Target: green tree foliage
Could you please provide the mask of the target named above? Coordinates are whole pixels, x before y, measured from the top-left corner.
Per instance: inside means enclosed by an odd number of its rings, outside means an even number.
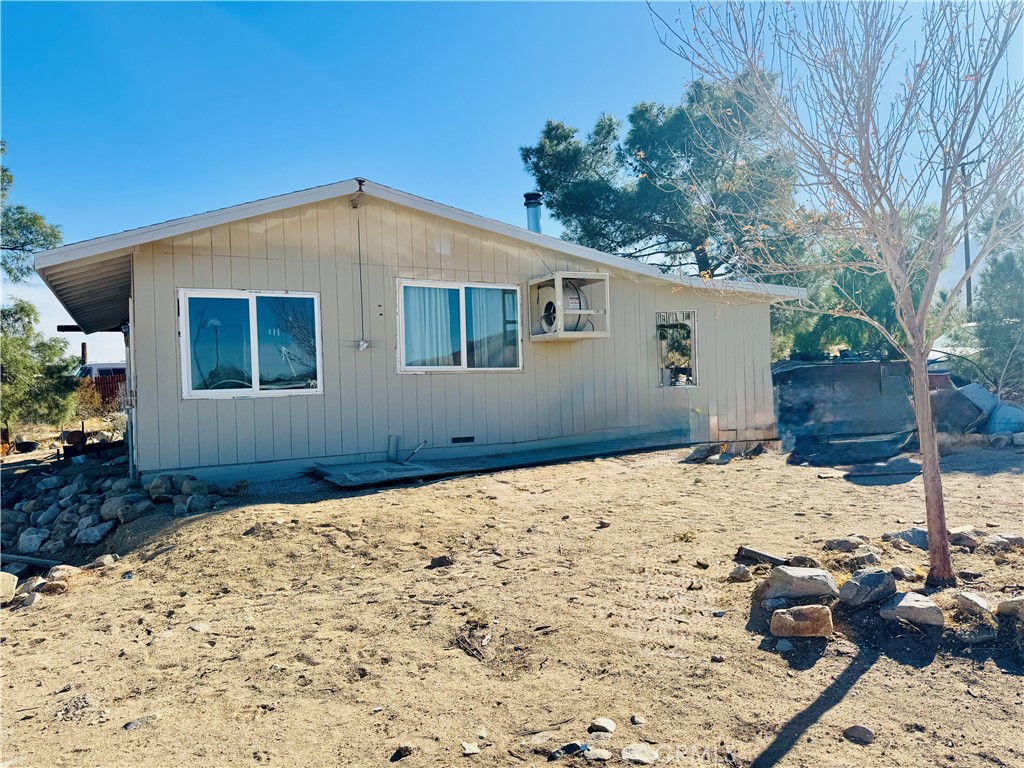
[[[636,105],[628,117],[629,129],[622,138],[620,121],[607,114],[601,116],[590,134],[581,140],[576,129],[558,121],[548,120],[536,145],[520,148],[526,170],[533,176],[551,214],[564,226],[564,238],[586,246],[653,264],[667,271],[677,269],[712,277],[732,272],[740,244],[767,221],[774,221],[778,210],[791,210],[795,177],[794,165],[785,155],[763,151],[758,141],[766,123],[732,84],[717,85],[698,79],[688,86],[681,104],[673,106],[647,102]],[[795,238],[781,246],[800,248],[800,241]],[[743,120],[741,131],[732,130]]]
[[[66,421],[74,410],[76,380],[72,373],[78,360],[64,356],[68,344],[65,339],[44,337],[35,327],[39,320],[38,312],[30,302],[15,298],[9,305],[0,307],[0,420],[10,433],[20,424],[39,423],[59,425]]]
[[[1001,398],[1024,402],[1024,243],[1019,239],[1004,252],[988,260],[980,273],[975,301],[970,322],[961,325],[949,334],[954,345],[971,351],[966,356],[973,364],[954,358],[950,361],[952,370],[965,378],[979,379],[978,371],[983,372],[985,383],[995,387]]]
[[[0,166],[0,245],[0,268],[7,279],[16,282],[24,282],[33,272],[32,253],[56,247],[63,241],[59,226],[47,223],[43,216],[21,205],[9,204],[8,199],[14,178],[7,166]],[[0,156],[7,154],[6,142],[0,142]]]

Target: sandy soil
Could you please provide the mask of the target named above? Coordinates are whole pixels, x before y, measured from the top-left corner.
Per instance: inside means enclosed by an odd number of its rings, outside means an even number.
[[[1024,766],[1024,670],[1011,623],[1003,622],[997,643],[965,649],[946,634],[881,623],[874,609],[838,614],[838,634],[828,641],[803,640],[789,654],[776,653],[763,610],[751,611],[754,583],[725,583],[738,544],[821,558],[823,539],[855,532],[877,537],[923,516],[921,478],[906,475],[852,482],[836,470],[787,466],[776,453],[720,466],[682,464],[682,450],[519,470],[345,497],[309,480],[274,486],[221,513],[179,520],[151,516],[126,527],[113,542],[126,556],[112,568],[79,575],[68,595],[46,595],[37,607],[3,612],[3,766],[384,766],[400,743],[416,747],[402,766],[540,766],[546,759],[533,751],[583,739],[592,718],[605,715],[619,723],[609,748],[646,741],[683,766],[708,758],[764,766]],[[950,523],[1023,529],[1021,454],[972,449],[946,459],[946,494]],[[1024,585],[1024,556],[956,552],[955,566],[983,574],[972,588],[997,599],[1003,585]],[[924,552],[901,553],[877,542],[885,564],[925,565]],[[876,742],[862,747],[842,739],[842,729],[857,722],[875,730]],[[430,558],[454,552],[455,566],[427,569]],[[477,743],[482,753],[463,758],[460,742]],[[126,722],[159,716],[128,731]],[[643,726],[630,725],[633,712],[647,718]]]

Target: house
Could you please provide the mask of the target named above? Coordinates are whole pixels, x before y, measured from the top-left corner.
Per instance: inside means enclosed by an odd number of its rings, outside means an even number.
[[[353,179],[72,244],[37,255],[35,268],[85,333],[122,330],[128,346],[132,463],[139,473],[273,463],[264,470],[299,470],[315,464],[382,461],[422,448],[418,458],[467,457],[549,447],[608,445],[627,439],[653,445],[776,438],[769,350],[769,303],[801,296],[798,289],[672,276],[645,265],[469,213],[364,180]],[[527,195],[528,210],[536,211],[537,195]]]

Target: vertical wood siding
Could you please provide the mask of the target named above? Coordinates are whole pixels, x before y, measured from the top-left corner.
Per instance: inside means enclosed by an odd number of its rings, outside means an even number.
[[[492,453],[504,445],[565,438],[601,439],[670,431],[691,442],[762,439],[776,436],[770,372],[768,304],[732,295],[718,295],[611,270],[611,338],[564,343],[530,343],[527,280],[555,270],[593,270],[593,265],[562,254],[364,196],[356,211],[345,197],[258,216],[137,247],[133,262],[138,409],[136,430],[141,471],[339,456],[355,461],[383,459],[391,433],[399,436],[399,451],[411,450],[427,439],[425,452]],[[182,400],[177,294],[179,288],[303,290],[319,292],[323,337],[323,395],[239,399]],[[398,277],[522,285],[523,372],[396,374]],[[699,385],[694,388],[659,387],[656,311],[695,310]],[[476,443],[452,449],[451,437],[473,435]],[[367,350],[357,350],[360,337],[370,342]]]

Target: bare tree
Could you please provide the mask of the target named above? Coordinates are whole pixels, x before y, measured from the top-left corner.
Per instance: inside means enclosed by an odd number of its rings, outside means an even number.
[[[768,149],[788,152],[800,170],[800,204],[787,218],[752,231],[739,248],[751,274],[781,274],[813,270],[827,280],[843,300],[826,311],[870,323],[910,362],[929,534],[929,585],[955,584],[948,544],[937,445],[932,421],[927,372],[928,356],[966,282],[986,257],[1024,229],[1020,205],[1024,175],[1024,87],[1007,54],[1021,28],[1023,4],[1011,2],[978,3],[950,2],[910,7],[879,2],[751,3],[691,5],[685,18],[667,19],[650,9],[663,42],[706,78],[740,87],[747,103],[739,108],[769,116]],[[938,279],[970,228],[982,216],[998,222],[976,246],[971,263],[946,299],[937,296]],[[896,334],[863,308],[850,275],[885,278],[900,330]],[[813,256],[795,264],[776,257],[773,239],[798,233],[814,245]],[[846,244],[841,254],[831,247],[836,241]],[[911,50],[903,43],[913,28]],[[729,118],[720,121],[722,130],[730,130]],[[802,309],[824,310],[805,301]],[[694,185],[695,179],[679,179],[679,184]]]

